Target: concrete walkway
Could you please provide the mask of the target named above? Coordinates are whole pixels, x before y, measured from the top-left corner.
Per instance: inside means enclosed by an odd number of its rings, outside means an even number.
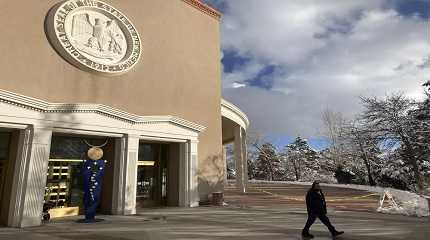
[[[0,228],[0,239],[37,240],[70,240],[74,239],[87,240],[158,240],[162,239],[195,240],[227,239],[232,240],[256,240],[301,239],[300,232],[306,219],[306,214],[304,209],[280,207],[255,207],[249,208],[223,207],[201,207],[192,209],[172,208],[144,210],[135,216],[99,216],[106,221],[93,224],[83,224],[74,222],[79,218],[75,217],[52,222],[39,227],[20,229]],[[429,218],[419,218],[389,215],[367,212],[358,212],[336,211],[331,209],[329,214],[334,224],[339,230],[343,230],[347,233],[338,239],[376,240],[381,239],[405,239],[428,240],[430,235],[430,223]],[[325,227],[318,222],[310,231],[318,239],[331,239]]]

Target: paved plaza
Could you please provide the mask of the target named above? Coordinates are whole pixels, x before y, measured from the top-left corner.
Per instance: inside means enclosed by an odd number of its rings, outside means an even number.
[[[278,183],[263,184],[250,182],[248,186],[248,191],[246,195],[239,193],[232,182],[225,189],[225,200],[231,205],[242,206],[265,207],[283,207],[287,208],[296,207],[303,207],[305,204],[304,198],[310,186],[305,185]],[[379,204],[380,195],[374,193],[361,190],[337,187],[329,187],[322,184],[322,188],[329,207],[338,210],[347,210],[356,211],[375,212]]]
[[[57,221],[37,227],[22,229],[14,229],[8,228],[0,229],[0,240],[14,239],[25,240],[70,240],[74,239],[89,240],[158,240],[162,239],[197,240],[227,239],[232,240],[255,240],[301,239],[300,232],[306,218],[306,214],[303,209],[269,208],[237,208],[202,207],[191,209],[184,209],[176,208],[147,210],[135,216],[99,216],[106,221],[93,224],[83,224],[74,222],[79,218],[70,218]],[[416,218],[399,216],[385,215],[375,213],[340,211],[330,211],[330,215],[333,223],[339,230],[343,230],[347,233],[338,239],[376,240],[381,239],[427,239],[430,234],[430,223],[428,218]],[[316,223],[310,231],[318,239],[330,239],[330,235],[322,224]]]
[[[168,240],[172,239],[183,240],[216,240],[220,239],[239,240],[271,240],[302,239],[300,233],[307,216],[304,203],[300,202],[300,196],[307,187],[291,186],[278,187],[272,186],[265,187],[254,186],[247,195],[240,195],[232,189],[228,189],[226,199],[230,204],[225,207],[206,206],[195,208],[165,208],[140,210],[136,216],[99,216],[106,221],[93,224],[84,224],[75,222],[82,217],[74,217],[51,221],[39,227],[20,229],[4,228],[0,230],[0,240],[12,239],[27,240],[70,240],[74,239],[87,240]],[[330,218],[335,226],[346,233],[336,239],[352,240],[405,239],[428,240],[430,235],[430,218],[422,218],[380,214],[373,211],[377,198],[373,196],[365,197],[369,193],[352,190],[346,190],[331,188],[326,188]],[[332,239],[325,227],[317,221],[310,231],[318,239]]]

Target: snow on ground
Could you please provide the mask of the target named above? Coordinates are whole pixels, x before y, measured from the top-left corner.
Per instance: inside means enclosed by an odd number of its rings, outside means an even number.
[[[367,191],[377,193],[379,193],[382,197],[386,192],[393,197],[395,203],[393,205],[391,202],[389,207],[378,207],[377,211],[382,213],[393,214],[400,214],[410,216],[414,216],[423,217],[430,216],[429,203],[426,197],[419,195],[415,193],[391,188],[376,187],[363,185],[345,184],[329,184],[321,183],[320,186],[354,189]],[[278,181],[250,180],[249,183],[262,184],[289,184],[310,186],[313,183],[309,182]]]

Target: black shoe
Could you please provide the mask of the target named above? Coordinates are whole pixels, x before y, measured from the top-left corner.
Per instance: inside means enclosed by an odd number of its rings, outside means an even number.
[[[311,234],[307,232],[302,232],[302,237],[305,238],[310,238],[310,239],[315,237]]]
[[[336,231],[332,233],[332,236],[335,237],[340,235],[344,233],[344,231]]]

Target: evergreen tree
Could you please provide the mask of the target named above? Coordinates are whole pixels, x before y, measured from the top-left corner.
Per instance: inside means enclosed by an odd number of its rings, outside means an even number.
[[[319,158],[318,153],[309,146],[307,140],[297,137],[294,142],[288,145],[284,149],[284,153],[286,164],[286,172],[287,178],[291,178],[291,175],[293,175],[296,181],[305,180],[311,180],[316,179],[320,169]]]
[[[392,150],[388,150],[384,156],[383,163],[384,163],[378,174],[376,178],[378,185],[385,187],[391,187],[403,190],[415,190],[413,186],[415,182],[413,175],[412,169],[408,163],[403,160],[402,152],[403,151],[399,148]]]
[[[256,179],[257,175],[256,162],[257,161],[252,158],[248,157],[247,161],[248,175],[248,179],[253,180],[251,179]]]
[[[271,181],[278,180],[283,175],[283,171],[280,159],[278,155],[275,147],[270,143],[265,143],[258,147],[259,153],[257,160],[255,161],[256,178],[259,179],[267,180]]]

